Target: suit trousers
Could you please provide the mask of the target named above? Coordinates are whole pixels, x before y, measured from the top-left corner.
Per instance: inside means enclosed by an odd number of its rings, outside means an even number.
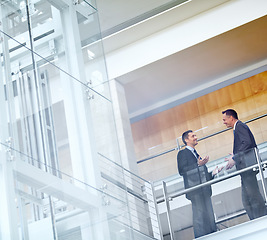
[[[242,195],[242,201],[247,214],[248,214],[250,220],[266,215],[266,209],[265,202],[260,192],[255,172],[245,172],[247,173],[241,175]]]
[[[195,195],[191,197],[192,206],[193,218],[193,225],[195,238],[217,231],[212,204],[210,196],[206,194],[202,193]]]

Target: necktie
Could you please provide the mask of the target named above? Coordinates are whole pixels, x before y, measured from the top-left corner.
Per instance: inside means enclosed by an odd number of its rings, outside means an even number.
[[[194,148],[194,152],[198,160],[199,156],[199,155],[195,149]]]

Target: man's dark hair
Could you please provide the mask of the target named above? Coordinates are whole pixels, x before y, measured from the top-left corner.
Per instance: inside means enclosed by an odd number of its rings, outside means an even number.
[[[231,116],[236,119],[238,120],[238,115],[236,111],[232,109],[228,109],[224,111],[223,110],[222,114],[226,114],[227,116]]]
[[[190,132],[194,132],[192,130],[188,130],[182,134],[182,140],[185,145],[187,145],[186,141],[184,140],[187,139],[188,139],[188,135]]]

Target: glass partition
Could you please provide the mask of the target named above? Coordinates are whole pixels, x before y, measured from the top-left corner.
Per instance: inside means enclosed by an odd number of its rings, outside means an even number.
[[[265,134],[267,117],[266,113],[260,111],[260,115],[249,115],[253,118],[246,117],[245,121],[255,136],[258,150],[253,149],[240,153],[236,155],[236,165],[231,169],[226,169],[226,163],[225,158],[229,157],[233,147],[233,133],[232,129],[221,129],[217,132],[210,132],[206,135],[201,132],[196,132],[199,142],[196,148],[202,157],[208,155],[210,156],[210,161],[206,164],[210,173],[217,167],[222,167],[222,171],[214,175],[213,179],[207,182],[199,180],[195,186],[201,184],[205,186],[211,185],[212,193],[211,199],[216,227],[216,236],[219,238],[220,231],[225,229],[230,232],[243,227],[242,223],[250,223],[251,215],[245,206],[242,188],[241,182],[246,181],[240,176],[246,174],[251,175],[256,175],[257,185],[254,180],[248,180],[255,183],[253,189],[259,189],[252,195],[262,199],[266,206],[266,175],[267,147]],[[184,145],[179,137],[177,147],[173,142],[173,147],[150,155],[146,158],[140,159],[138,163],[140,167],[140,174],[144,177],[155,181],[156,194],[164,239],[193,239],[194,235],[192,205],[191,201],[184,196],[189,192],[194,191],[195,187],[191,189],[184,189],[184,178],[178,174],[177,163],[177,158],[178,148],[183,149]],[[258,208],[260,212],[264,212],[266,207]],[[166,192],[164,195],[164,190],[163,183],[166,183]],[[262,162],[258,165],[257,159]],[[248,230],[250,225],[246,225]],[[234,226],[239,226],[235,228],[230,228]],[[193,176],[197,176],[196,172]],[[253,234],[252,232],[247,234]]]
[[[240,231],[237,233],[242,235],[242,230],[238,229],[243,227],[242,223],[259,218],[266,219],[266,202],[267,198],[266,191],[266,173],[265,169],[267,160],[266,155],[266,144],[263,144],[257,148],[253,148],[236,154],[234,159],[236,163],[234,167],[228,170],[224,167],[222,171],[216,174],[210,180],[205,176],[201,174],[201,169],[193,174],[188,173],[182,176],[171,177],[164,179],[163,185],[166,184],[165,192],[163,195],[164,186],[161,186],[161,181],[158,181],[156,185],[161,222],[165,221],[170,223],[169,227],[165,226],[162,231],[166,239],[194,239],[198,233],[203,236],[213,233],[213,239],[221,238],[220,231],[227,229],[228,232],[233,231],[231,236],[235,236],[234,231]],[[194,221],[204,221],[206,225],[209,225],[209,219],[214,217],[216,228],[213,232],[199,233],[198,226]],[[222,159],[215,164],[209,165],[208,169],[210,173],[217,166],[225,166],[226,162]],[[211,208],[213,213],[209,215],[208,210],[204,210],[204,214],[201,216],[201,211],[206,208],[208,199],[211,200]],[[197,206],[194,199],[196,198],[199,203],[203,197],[203,195],[206,200],[201,204],[201,209],[193,210]],[[256,230],[248,225],[245,225],[249,232],[243,233],[252,235],[255,231],[259,231],[260,227]],[[211,192],[206,190],[211,186]],[[234,226],[238,226],[238,228],[230,228]]]
[[[161,239],[157,218],[156,206],[154,201],[153,188],[150,183],[129,172],[121,166],[120,156],[102,44],[99,40],[100,30],[95,2],[83,1],[15,1],[1,2],[1,32],[0,103],[2,111],[0,119],[0,146],[1,162],[0,166],[1,190],[1,239],[9,240],[22,239],[132,239],[141,238],[143,239]]]
[[[151,181],[158,181],[163,180],[163,179],[172,175],[176,175],[177,173],[177,150],[175,149],[173,150],[143,162],[140,162],[138,165],[139,169],[139,173],[143,178],[148,179]]]

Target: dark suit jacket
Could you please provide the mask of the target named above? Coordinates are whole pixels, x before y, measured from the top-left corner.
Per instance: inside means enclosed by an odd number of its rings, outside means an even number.
[[[234,135],[234,148],[233,146],[234,159],[236,163],[236,168],[239,170],[252,165],[256,163],[256,157],[255,153],[254,148],[257,147],[254,137],[248,126],[242,122],[238,120],[238,121],[235,128]]]
[[[178,170],[180,175],[183,176],[185,188],[189,188],[207,181],[213,178],[212,177],[211,173],[208,173],[206,165],[198,167],[197,160],[195,156],[189,149],[185,148],[185,149],[179,151],[177,155],[177,160]],[[186,198],[188,199],[192,199],[192,196],[196,194],[201,194],[203,193],[209,195],[210,197],[212,193],[211,191],[211,187],[209,186],[205,186],[205,187],[198,189],[186,194]]]

